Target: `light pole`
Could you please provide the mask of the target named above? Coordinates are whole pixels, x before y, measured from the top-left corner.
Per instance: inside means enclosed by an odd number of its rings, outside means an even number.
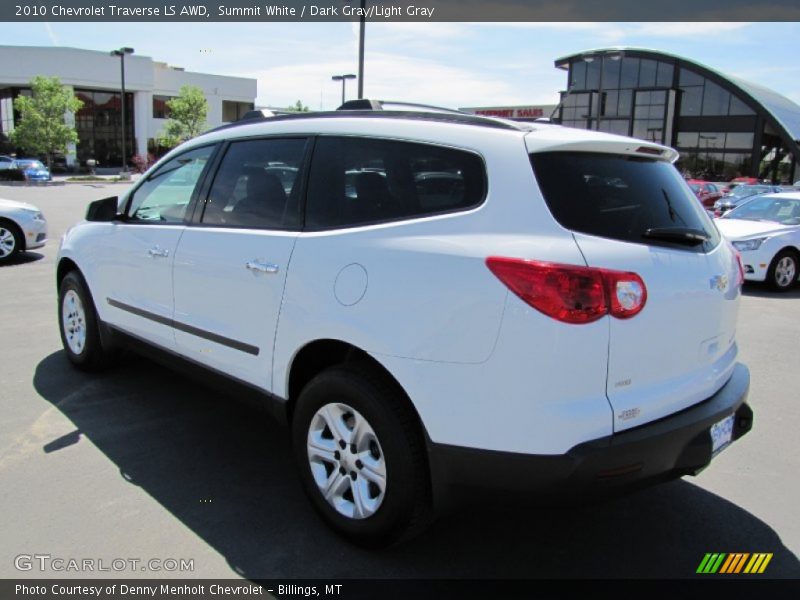
[[[365,28],[366,0],[361,0],[361,9],[359,40],[359,58],[358,81],[358,99],[363,99],[364,67]]]
[[[342,99],[341,103],[344,104],[345,102],[345,93],[346,81],[349,80],[355,79],[358,77],[354,74],[345,74],[341,75],[335,75],[331,77],[333,81],[342,81]]]
[[[122,144],[122,174],[128,174],[126,155],[126,142],[125,131],[126,127],[125,100],[125,73],[124,58],[126,54],[133,54],[135,49],[128,47],[124,47],[117,50],[110,51],[110,55],[120,57],[121,71],[121,117],[122,123],[121,132]]]

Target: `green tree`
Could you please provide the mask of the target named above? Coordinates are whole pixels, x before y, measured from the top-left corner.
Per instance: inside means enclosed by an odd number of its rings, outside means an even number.
[[[297,100],[295,104],[291,106],[287,107],[287,110],[294,112],[309,112],[310,110],[308,106],[303,104],[301,100]]]
[[[66,153],[70,143],[78,143],[78,136],[74,126],[65,122],[66,113],[75,113],[83,106],[83,102],[77,98],[69,87],[62,85],[58,77],[35,76],[30,83],[32,92],[31,96],[19,96],[14,101],[14,107],[20,112],[20,119],[10,136],[11,142],[32,155],[46,154],[49,168],[53,153]]]
[[[181,86],[179,95],[167,102],[170,117],[166,124],[163,132],[159,135],[158,140],[159,145],[171,148],[202,133],[207,125],[206,121],[208,110],[208,103],[201,89],[195,86]]]

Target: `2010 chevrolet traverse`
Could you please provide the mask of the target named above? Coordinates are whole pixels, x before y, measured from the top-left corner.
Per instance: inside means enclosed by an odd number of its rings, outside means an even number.
[[[720,450],[749,431],[753,415],[746,402],[750,373],[738,362],[735,336],[742,272],[736,252],[720,235],[672,164],[677,154],[667,147],[628,138],[540,123],[527,124],[437,111],[345,111],[255,120],[205,134],[175,149],[147,172],[125,196],[93,202],[85,220],[65,234],[58,258],[59,318],[65,354],[79,368],[103,367],[114,347],[134,339],[257,389],[289,425],[303,486],[320,515],[339,532],[362,543],[386,543],[414,533],[428,522],[432,506],[455,485],[478,485],[535,491],[579,493],[621,484],[654,482],[699,472]]]

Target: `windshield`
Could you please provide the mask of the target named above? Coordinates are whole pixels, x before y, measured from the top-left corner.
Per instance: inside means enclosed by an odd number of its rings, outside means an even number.
[[[560,224],[569,230],[638,244],[680,246],[682,250],[707,252],[718,245],[719,234],[700,203],[673,165],[652,159],[612,154],[580,152],[545,152],[531,154],[531,162],[545,200],[552,214]],[[702,244],[682,245],[680,239],[703,240]]]
[[[765,193],[771,191],[769,186],[740,185],[733,190],[727,195],[738,198],[743,198],[762,193]]]
[[[721,218],[728,219],[737,219],[759,221],[769,221],[787,225],[800,225],[800,198],[783,198],[775,196],[765,196],[753,200],[733,210]]]
[[[16,161],[17,168],[33,168],[40,169],[45,167],[40,161],[34,160],[20,160]]]

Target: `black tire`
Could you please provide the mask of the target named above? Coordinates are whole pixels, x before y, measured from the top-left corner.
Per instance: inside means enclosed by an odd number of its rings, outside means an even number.
[[[10,221],[0,219],[0,238],[4,239],[13,244],[13,247],[9,250],[8,248],[0,249],[0,264],[2,264],[13,261],[24,248],[24,240],[22,233],[17,225]],[[8,237],[10,233],[10,238]]]
[[[304,489],[316,510],[333,529],[356,544],[373,547],[385,546],[414,536],[422,531],[432,520],[430,481],[423,436],[416,416],[404,394],[391,379],[366,365],[335,367],[322,372],[306,385],[299,396],[292,421],[292,435],[293,449]],[[355,518],[343,515],[327,501],[314,479],[308,453],[307,441],[312,423],[319,408],[332,403],[344,404],[358,412],[365,419],[377,438],[385,461],[386,484],[382,501],[376,511],[366,518]]]
[[[797,253],[789,249],[784,249],[775,256],[768,269],[767,274],[767,283],[773,290],[783,292],[790,290],[796,284],[800,267],[800,260]],[[787,281],[785,277],[781,277],[779,271],[779,264],[787,265],[786,261],[791,261],[787,263],[793,265],[794,277]]]
[[[71,363],[79,369],[90,371],[105,368],[111,362],[112,354],[110,349],[104,348],[100,332],[100,326],[93,300],[84,279],[78,271],[73,270],[66,274],[59,285],[58,320],[63,349]],[[80,321],[85,331],[84,342],[80,348],[75,348],[68,340],[72,332],[66,320],[64,310],[65,301],[72,292],[76,295],[83,310],[83,317]]]

